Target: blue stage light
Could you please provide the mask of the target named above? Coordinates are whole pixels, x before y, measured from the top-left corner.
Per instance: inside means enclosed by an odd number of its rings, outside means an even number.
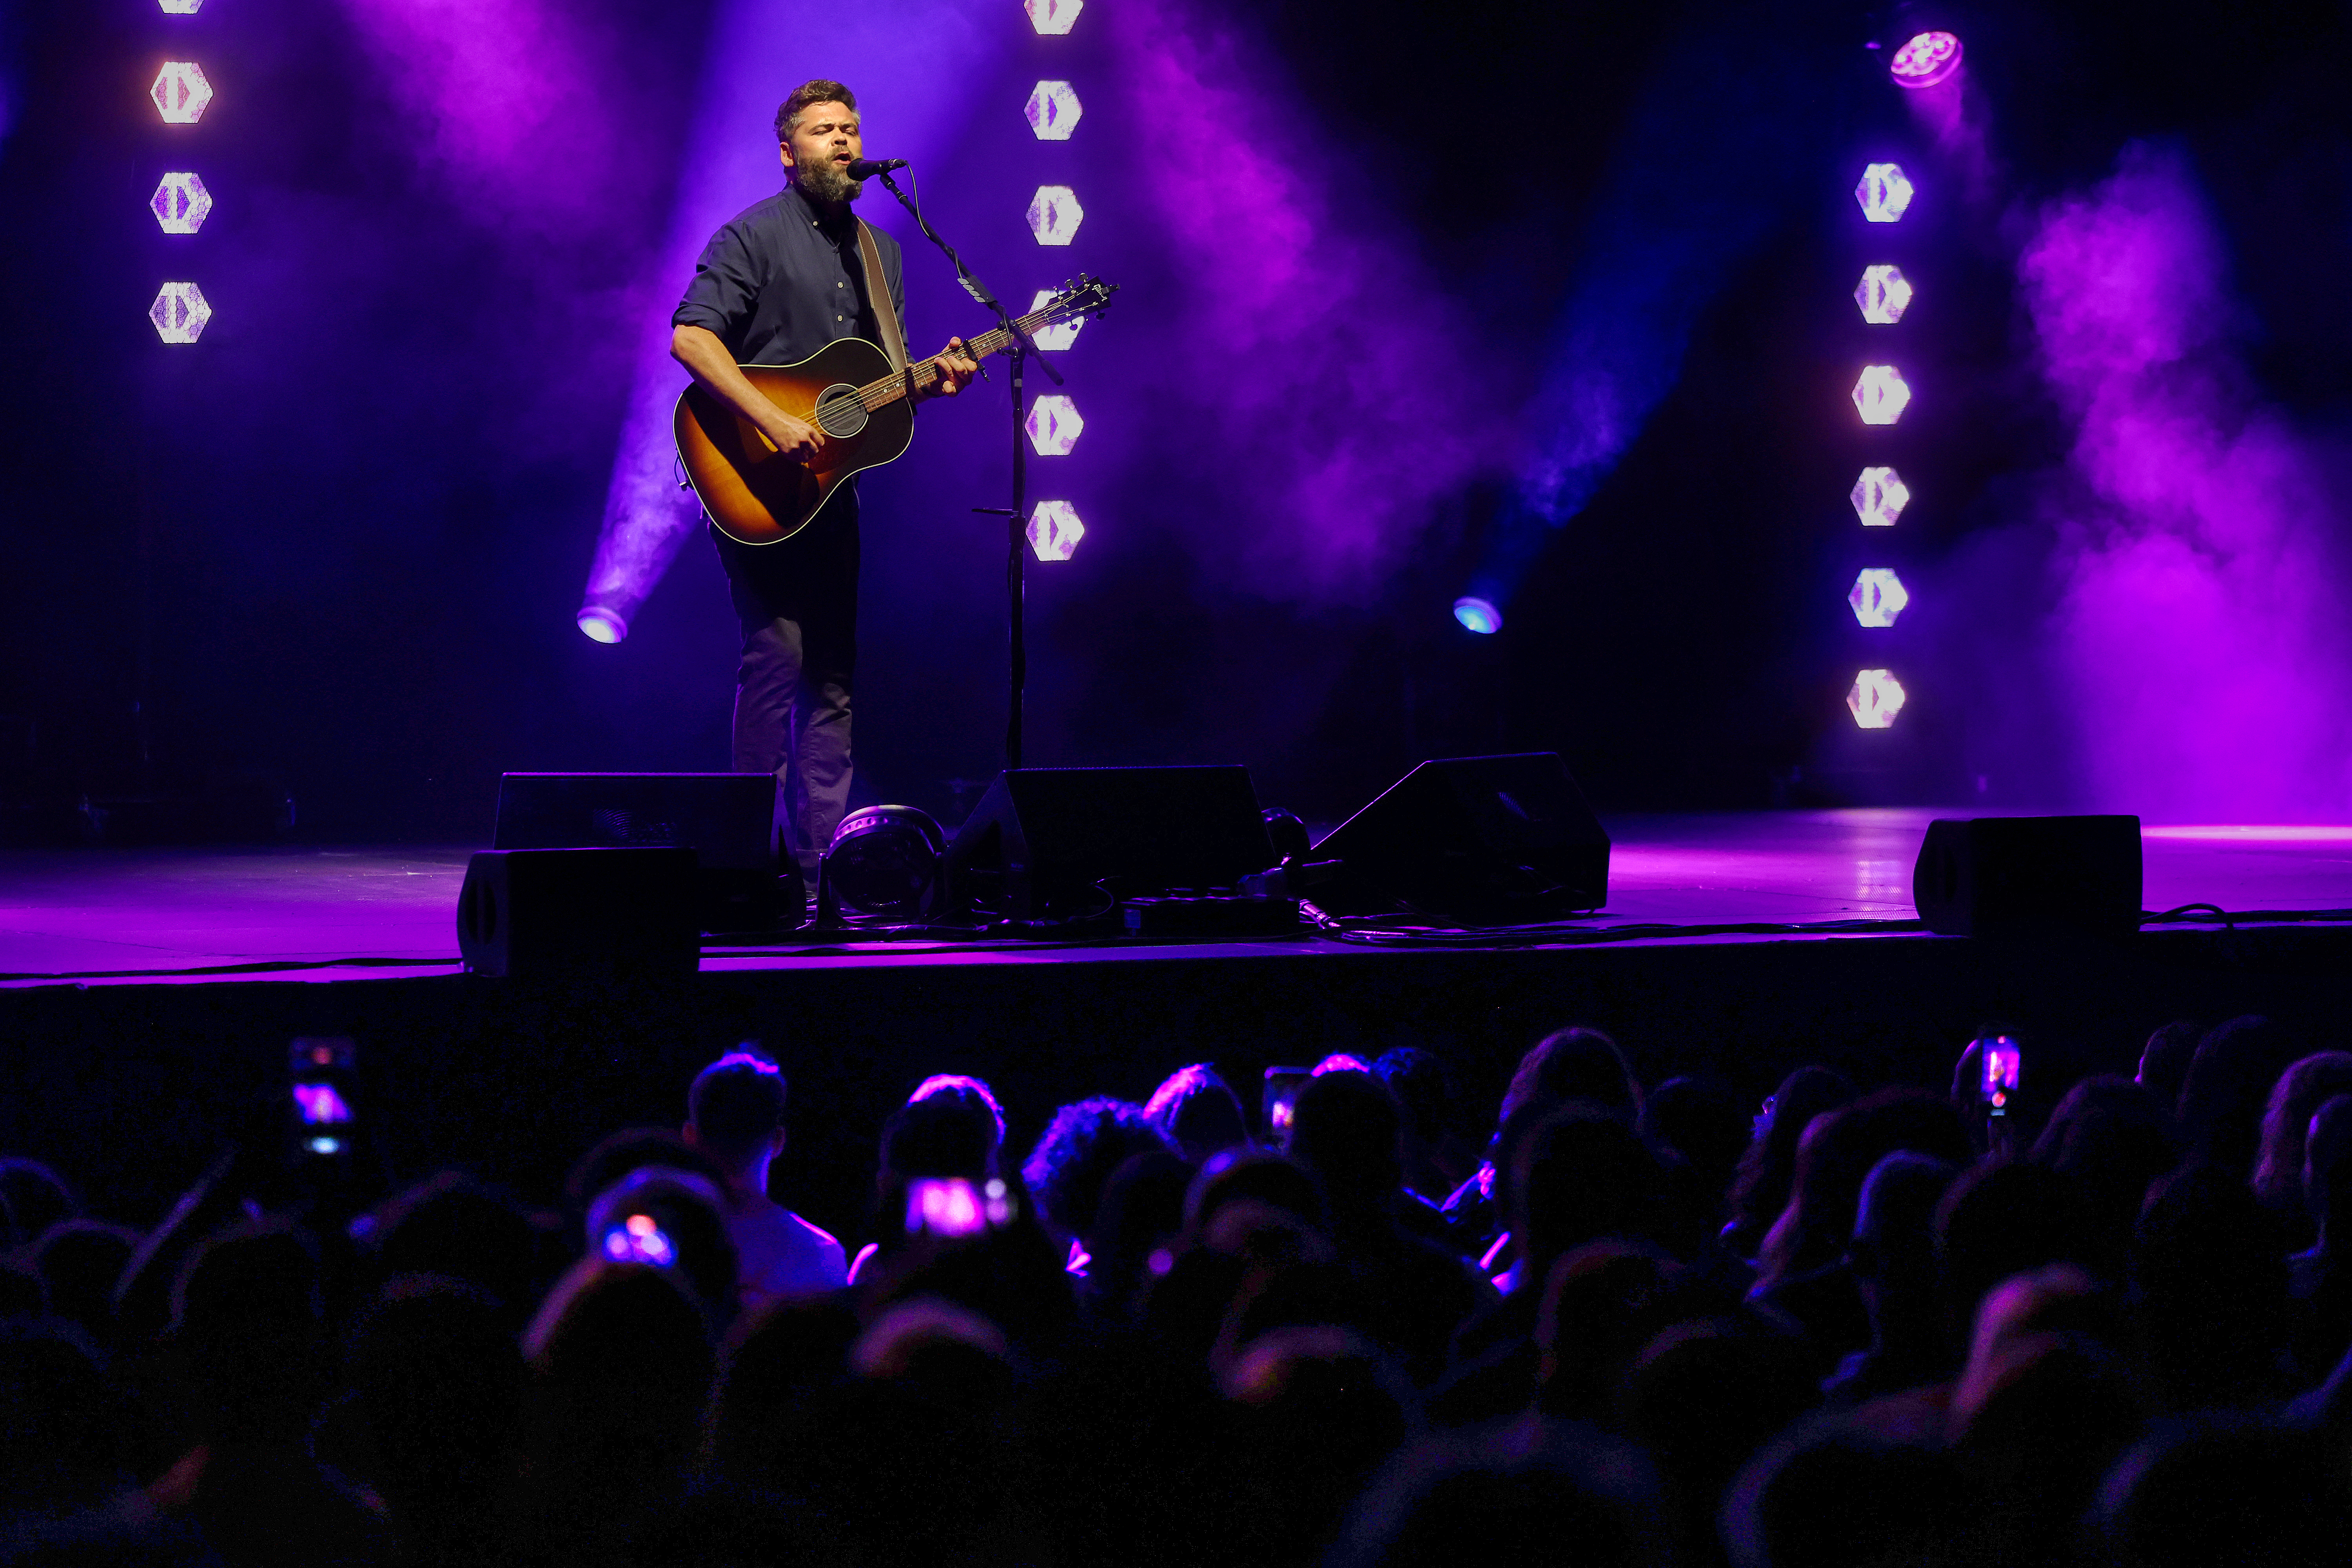
[[[1453,610],[1454,617],[1466,630],[1478,635],[1492,635],[1498,632],[1503,623],[1502,613],[1495,604],[1482,597],[1464,596],[1454,602]]]

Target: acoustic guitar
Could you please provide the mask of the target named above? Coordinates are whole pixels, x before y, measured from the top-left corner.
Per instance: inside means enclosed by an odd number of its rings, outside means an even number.
[[[843,479],[903,455],[910,443],[913,421],[912,396],[930,387],[940,374],[934,360],[893,372],[885,351],[858,338],[839,339],[793,365],[741,367],[747,379],[778,407],[821,430],[824,441],[814,458],[804,463],[784,458],[760,430],[698,384],[688,385],[673,412],[677,449],[690,485],[717,528],[745,545],[771,544],[790,538],[807,524]],[[1083,275],[1039,309],[1017,319],[1019,327],[1030,333],[1082,315],[1101,316],[1117,287]],[[967,356],[978,361],[1013,347],[1015,338],[1001,326],[967,342]]]

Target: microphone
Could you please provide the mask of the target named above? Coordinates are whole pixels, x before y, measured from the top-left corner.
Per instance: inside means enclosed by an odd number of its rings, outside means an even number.
[[[899,159],[870,160],[860,159],[850,162],[845,170],[849,178],[860,180],[909,167],[909,161]]]

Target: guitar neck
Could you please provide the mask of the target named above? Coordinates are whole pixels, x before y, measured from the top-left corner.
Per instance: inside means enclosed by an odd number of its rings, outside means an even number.
[[[936,360],[925,360],[859,389],[859,401],[870,411],[929,389],[940,378]],[[976,362],[1013,348],[1016,341],[1013,334],[1000,327],[966,341],[965,356]],[[1051,321],[1053,311],[1049,307],[1015,319],[1015,323],[1024,332],[1033,335]]]

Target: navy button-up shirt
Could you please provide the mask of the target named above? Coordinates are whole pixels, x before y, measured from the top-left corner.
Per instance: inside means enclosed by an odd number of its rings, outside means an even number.
[[[830,219],[791,184],[780,193],[742,212],[716,232],[698,261],[695,275],[673,317],[673,324],[703,327],[717,335],[740,364],[789,364],[806,358],[832,341],[855,335],[881,346],[880,333],[866,293],[855,219]],[[905,320],[900,247],[893,237],[877,228],[874,231],[893,308],[903,330]]]

